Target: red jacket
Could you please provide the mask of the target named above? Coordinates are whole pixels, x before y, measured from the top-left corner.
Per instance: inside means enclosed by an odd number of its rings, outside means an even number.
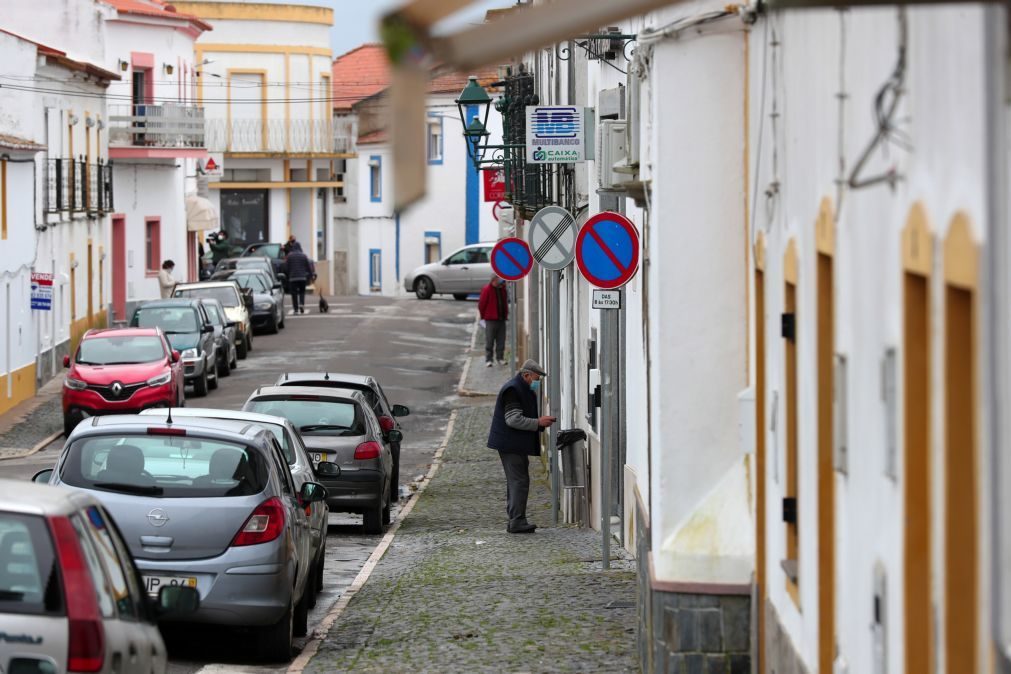
[[[506,289],[504,285],[496,288],[489,282],[482,290],[479,298],[478,307],[481,319],[488,320],[506,320],[508,316],[508,298]]]

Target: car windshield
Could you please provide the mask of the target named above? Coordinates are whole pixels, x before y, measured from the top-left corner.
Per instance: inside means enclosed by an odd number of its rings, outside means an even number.
[[[0,511],[0,614],[59,614],[62,610],[62,593],[59,586],[59,578],[52,541],[43,517]]]
[[[60,477],[64,483],[77,487],[163,498],[228,497],[247,496],[260,493],[268,484],[268,465],[259,453],[237,443],[214,439],[171,435],[132,435],[128,436],[104,436],[84,438],[72,444],[61,467]]]
[[[238,292],[235,288],[226,286],[197,286],[175,290],[174,297],[199,298],[207,298],[216,299],[225,307],[236,307],[240,305],[240,300]]]
[[[230,278],[244,288],[250,288],[256,292],[268,292],[271,288],[265,279],[259,274],[235,274]]]
[[[142,363],[158,361],[165,357],[166,353],[161,338],[152,335],[130,336],[119,336],[97,337],[82,340],[76,356],[76,363],[87,365],[104,365]]]
[[[271,269],[270,262],[264,258],[260,257],[247,257],[236,260],[236,269],[259,269],[266,270]]]
[[[364,422],[354,402],[304,395],[282,396],[260,397],[247,403],[244,410],[286,418],[303,434],[354,436],[365,434]]]
[[[244,253],[244,257],[257,256],[273,257],[275,258],[280,256],[281,244],[271,243],[267,243],[258,245],[252,246]]]
[[[166,334],[193,333],[199,330],[198,326],[197,315],[193,308],[189,306],[181,307],[152,307],[148,308],[142,307],[135,312],[131,326],[148,328],[155,327],[160,327]]]
[[[220,326],[224,325],[225,321],[218,310],[218,306],[214,304],[204,303],[205,309],[213,324]]]

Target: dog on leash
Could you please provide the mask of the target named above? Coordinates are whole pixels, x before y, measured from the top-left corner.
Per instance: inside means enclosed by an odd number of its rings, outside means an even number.
[[[319,300],[319,304],[318,308],[320,313],[328,313],[329,309],[329,305],[324,297],[320,296]]]

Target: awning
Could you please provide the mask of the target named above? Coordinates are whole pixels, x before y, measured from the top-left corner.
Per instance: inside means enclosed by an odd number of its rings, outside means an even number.
[[[190,194],[185,198],[186,207],[187,231],[192,231],[215,230],[219,229],[219,220],[217,212],[209,200],[194,194]]]

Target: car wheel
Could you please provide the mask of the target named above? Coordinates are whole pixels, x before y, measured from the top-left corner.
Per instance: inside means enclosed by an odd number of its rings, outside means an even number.
[[[217,369],[217,373],[219,377],[223,376],[226,377],[231,374],[231,364],[229,360],[227,352],[225,356],[218,364]]]
[[[272,316],[267,328],[267,334],[277,334],[279,330],[278,323],[276,316]]]
[[[263,659],[272,662],[288,662],[291,658],[293,634],[293,612],[290,601],[284,614],[277,623],[264,629],[260,641],[260,651]]]
[[[243,338],[237,347],[237,356],[239,359],[243,359],[247,358],[248,352],[247,347],[247,343],[245,338]]]
[[[309,604],[310,598],[315,595],[311,584],[314,582],[312,578],[307,578],[302,598],[295,607],[293,619],[293,636],[305,636],[308,631],[308,615],[310,607]]]
[[[382,511],[382,522],[384,526],[391,524],[391,500],[387,498]],[[391,487],[392,490],[392,484]]]
[[[246,335],[246,348],[248,352],[253,350],[253,337],[251,332]]]
[[[384,504],[382,503],[366,511],[363,515],[363,523],[364,533],[374,535],[383,533],[383,518]],[[382,499],[385,501],[388,499]]]
[[[415,292],[418,299],[425,300],[430,299],[434,293],[435,288],[433,282],[427,277],[422,276],[415,283]]]
[[[285,321],[284,317],[285,315],[284,306],[282,301],[280,310],[279,314],[280,314],[278,325],[279,328],[284,329],[285,327]]]
[[[400,448],[399,443],[395,445],[391,445],[391,450],[393,461],[391,478],[390,499],[391,503],[399,501],[399,472]]]
[[[464,293],[454,293],[453,296],[455,300],[460,301],[466,300],[468,296],[468,294]]]
[[[229,364],[231,369],[235,369],[238,365],[238,360],[237,349],[233,344],[230,350],[230,357],[231,359]]]
[[[206,369],[205,367],[199,378],[194,383],[194,392],[195,396],[200,397],[207,396],[209,387]]]
[[[324,584],[325,562],[325,545],[323,550],[321,548],[314,581],[315,585],[314,589],[317,594],[323,591]]]

